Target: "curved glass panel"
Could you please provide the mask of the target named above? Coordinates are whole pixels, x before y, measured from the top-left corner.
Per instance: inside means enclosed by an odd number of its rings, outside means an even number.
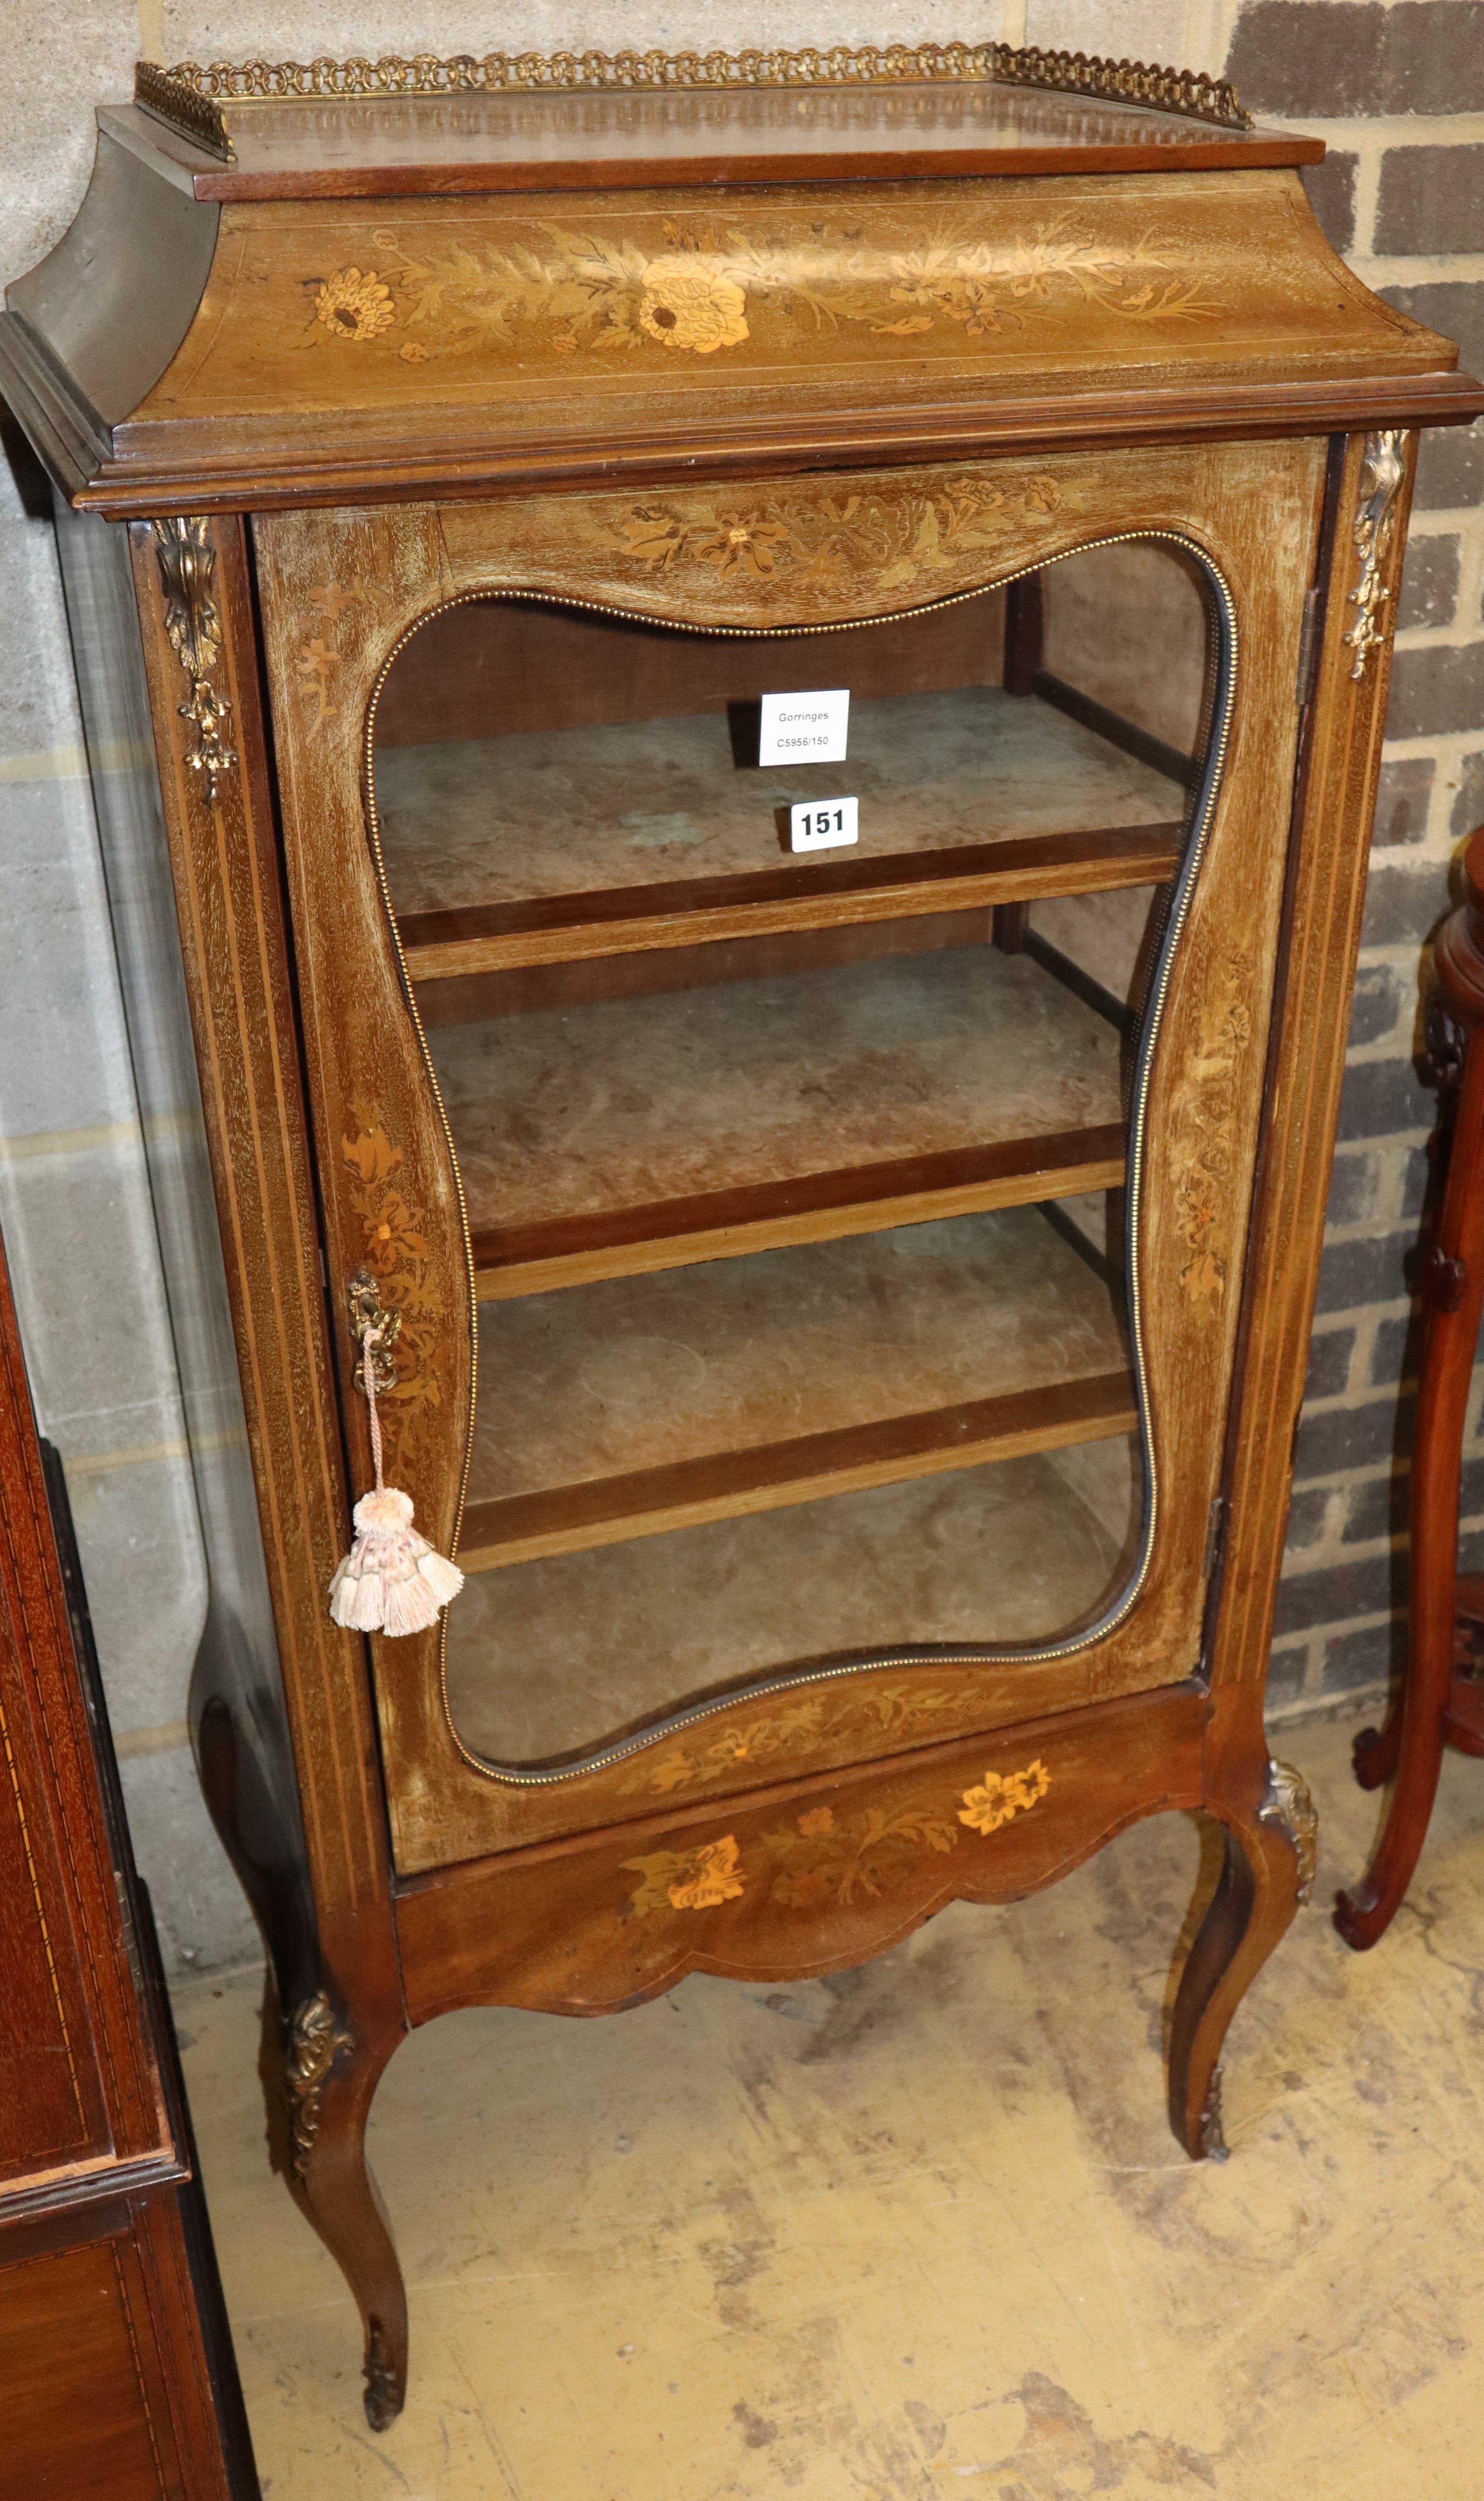
[[[464,604],[428,621],[393,662],[375,714],[374,786],[384,875],[463,1176],[479,1297],[478,1401],[460,1557],[469,1583],[448,1619],[446,1690],[460,1743],[507,1779],[558,1780],[750,1691],[906,1657],[1042,1656],[1077,1646],[1131,1601],[1155,1517],[1137,1315],[1129,1308],[1130,1185],[1154,1031],[1208,816],[1231,665],[1224,599],[1190,550],[1140,541],[1086,550],[1021,584],[870,625],[791,635],[704,633],[512,597]]]

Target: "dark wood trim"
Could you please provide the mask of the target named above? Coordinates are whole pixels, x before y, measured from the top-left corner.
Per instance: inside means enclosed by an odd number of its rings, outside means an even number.
[[[1030,691],[1123,751],[1189,789],[1198,784],[1202,764],[1048,671],[1037,668]]]
[[[472,1239],[480,1299],[506,1299],[567,1283],[586,1283],[790,1243],[833,1238],[939,1215],[946,1216],[1123,1184],[1125,1130],[1117,1123],[1078,1131],[1046,1134],[615,1210],[574,1216],[523,1226],[477,1228]]]
[[[1003,683],[1006,692],[1021,698],[1034,694],[1036,678],[1042,667],[1044,640],[1044,597],[1041,574],[1034,573],[1021,577],[1007,585],[1006,600]]]
[[[466,1570],[483,1570],[836,1494],[1135,1430],[1139,1417],[1130,1376],[1123,1371],[873,1421],[529,1494],[473,1504],[465,1514],[459,1558]]]
[[[1024,952],[1100,1017],[1126,1036],[1136,1033],[1139,1019],[1135,1012],[1029,923],[1021,932],[1017,944],[1005,950]]]
[[[763,414],[652,432],[614,427],[598,441],[575,439],[536,412],[514,413],[502,441],[490,409],[480,431],[456,426],[440,411],[441,438],[420,452],[380,448],[373,426],[360,433],[347,420],[330,450],[322,424],[294,426],[275,418],[249,430],[230,453],[183,445],[178,423],[115,427],[112,455],[89,463],[74,501],[116,519],[180,512],[288,511],[351,504],[472,499],[529,486],[699,484],[714,478],[883,465],[906,466],[1011,451],[1130,448],[1304,437],[1354,428],[1468,423],[1484,409],[1484,385],[1465,374],[1436,370],[1378,376],[1338,375],[1294,383],[1225,383],[1202,389],[1065,394],[1048,399],[1002,397],[844,414],[826,407],[792,419]],[[16,329],[0,315],[0,388],[12,398],[11,375],[17,365],[46,422],[66,433],[51,408],[54,394]]]

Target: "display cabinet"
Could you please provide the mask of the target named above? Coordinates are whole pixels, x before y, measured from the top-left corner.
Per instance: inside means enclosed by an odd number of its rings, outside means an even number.
[[[134,106],[102,112],[94,183],[57,251],[9,295],[3,386],[51,469],[214,1581],[192,1707],[206,1793],[265,1926],[284,2012],[295,2187],[361,2301],[372,2422],[403,2401],[406,2306],[362,2146],[375,2082],[409,2026],[471,2002],[589,2015],[632,2004],[692,1970],[781,1979],[859,1963],[956,1898],[1001,1902],[1057,1879],[1138,1817],[1180,1807],[1216,1819],[1226,1855],[1180,1981],[1168,2049],[1171,2118],[1192,2155],[1220,2147],[1219,2052],[1230,2017],[1312,1877],[1313,1810],[1264,1742],[1263,1690],[1333,1126],[1416,429],[1479,409],[1450,347],[1362,288],[1324,243],[1299,181],[1318,143],[1262,131],[1210,81],[985,46],[855,53],[143,70]],[[393,1479],[466,1585],[430,1630],[370,1640],[332,1623],[325,1592],[370,1472],[367,1362]]]

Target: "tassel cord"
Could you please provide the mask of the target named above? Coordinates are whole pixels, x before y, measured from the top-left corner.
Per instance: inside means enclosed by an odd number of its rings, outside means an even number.
[[[437,1553],[413,1526],[414,1505],[406,1491],[385,1484],[383,1437],[378,1408],[376,1362],[387,1338],[386,1324],[371,1320],[362,1327],[360,1379],[366,1399],[376,1484],[354,1504],[353,1547],[337,1568],[329,1585],[331,1618],[348,1629],[396,1637],[425,1630],[462,1586],[463,1575],[451,1560]]]
[[[375,1376],[376,1356],[380,1350],[382,1339],[381,1329],[368,1321],[362,1336],[362,1376],[368,1410],[369,1429],[375,1475],[375,1490],[379,1493],[384,1490],[383,1440],[378,1411]]]

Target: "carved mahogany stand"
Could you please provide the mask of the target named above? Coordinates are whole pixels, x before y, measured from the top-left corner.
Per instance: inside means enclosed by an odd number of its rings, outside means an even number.
[[[1484,1581],[1458,1579],[1457,1525],[1466,1413],[1484,1300],[1484,1051],[1477,1035],[1484,1013],[1484,826],[1469,839],[1465,860],[1467,901],[1447,919],[1434,945],[1437,992],[1445,1022],[1465,1035],[1461,1063],[1446,1043],[1436,1053],[1444,1084],[1441,1152],[1446,1159],[1446,1184],[1435,1230],[1424,1263],[1420,1395],[1410,1490],[1411,1615],[1407,1667],[1382,1729],[1364,1729],[1354,1744],[1354,1767],[1360,1785],[1372,1790],[1395,1777],[1397,1789],[1364,1881],[1337,1897],[1334,1925],[1355,1951],[1367,1950],[1385,1933],[1410,1884],[1426,1837],[1445,1746],[1484,1756],[1484,1687],[1472,1673],[1479,1630],[1484,1624]]]

